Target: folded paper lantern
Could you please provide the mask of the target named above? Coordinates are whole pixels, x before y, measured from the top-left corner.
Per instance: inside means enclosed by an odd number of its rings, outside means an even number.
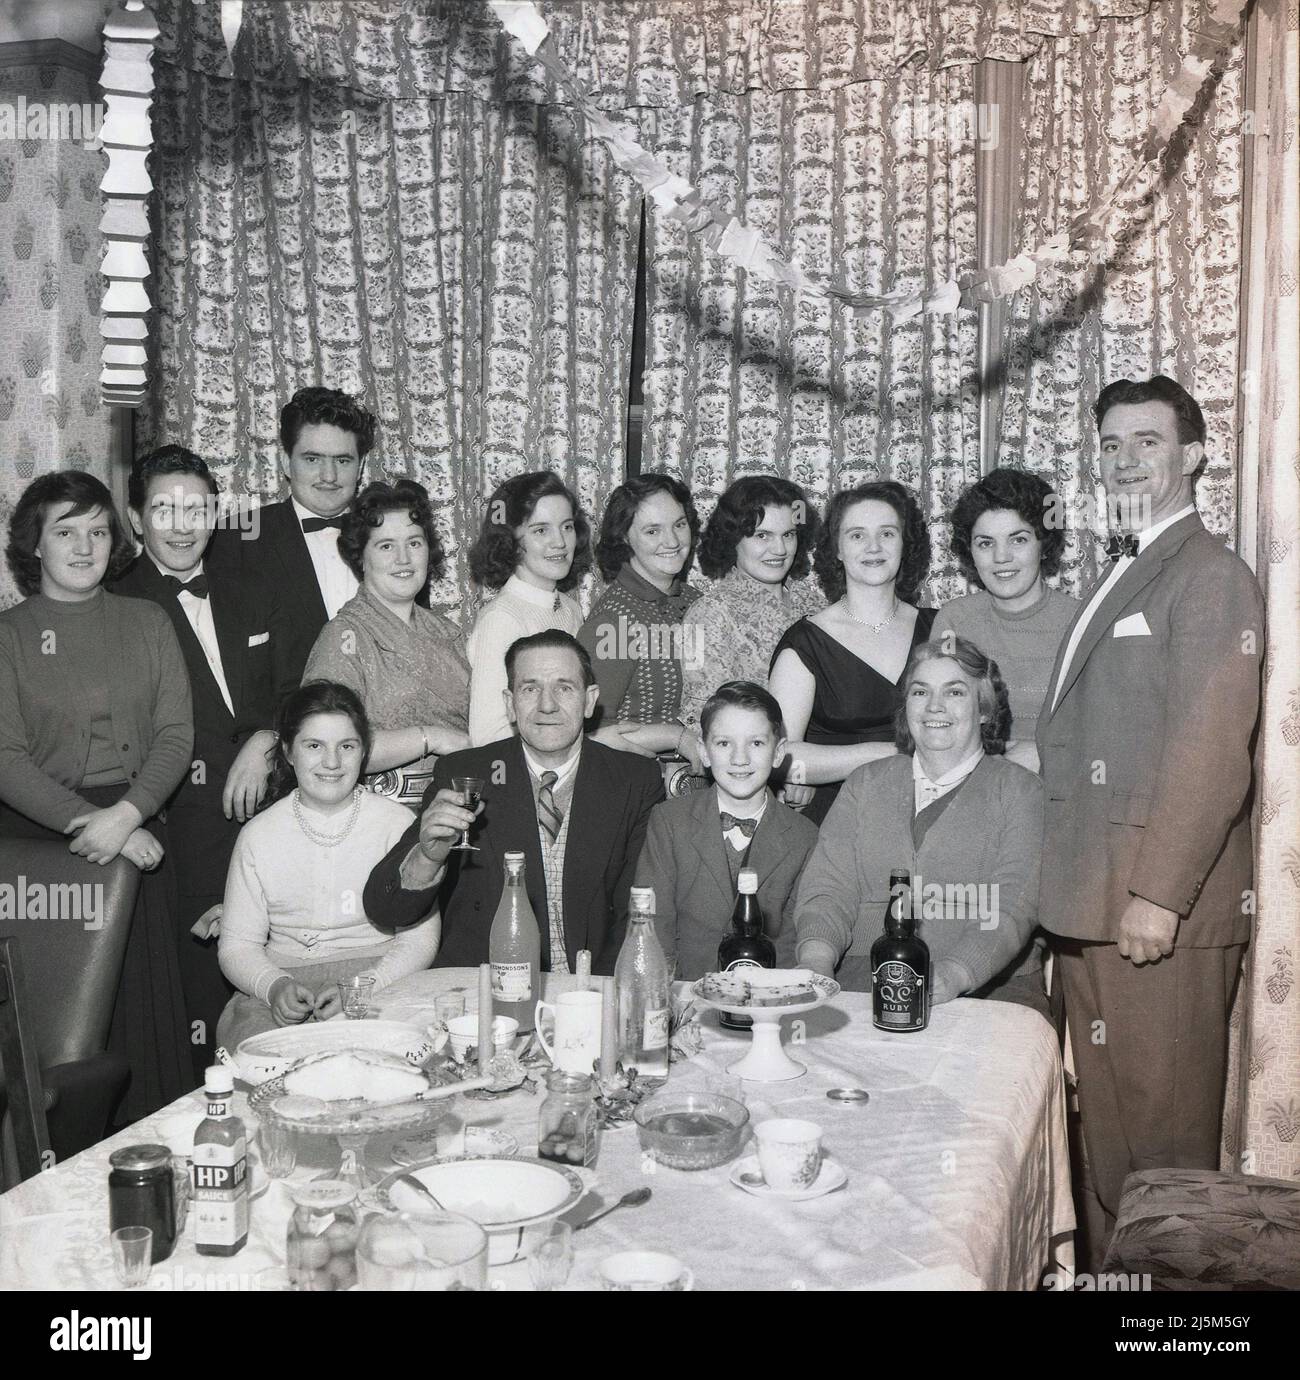
[[[153,187],[146,164],[153,140],[150,113],[154,83],[151,54],[160,30],[143,0],[124,0],[104,24],[105,50],[101,81],[107,113],[100,134],[107,165],[100,187],[105,205],[100,225],[105,247],[101,270],[106,282],[102,303],[101,397],[105,404],[138,407],[143,400],[147,383],[147,314],[152,306],[144,284],[149,275],[147,248],[149,229],[146,202]]]

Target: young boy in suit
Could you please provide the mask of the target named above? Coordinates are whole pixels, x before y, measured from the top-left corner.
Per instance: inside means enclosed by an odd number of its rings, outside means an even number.
[[[768,789],[769,777],[787,754],[780,707],[769,691],[750,681],[733,681],[723,684],[705,704],[700,718],[701,756],[715,783],[710,789],[666,801],[652,810],[637,873],[637,885],[655,888],[657,933],[669,962],[677,961],[676,977],[692,981],[716,969],[718,946],[728,931],[736,896],[737,875],[742,867],[756,871],[766,934],[776,945],[778,967],[794,966],[794,904],[801,872],[819,837],[816,826],[777,800]]]

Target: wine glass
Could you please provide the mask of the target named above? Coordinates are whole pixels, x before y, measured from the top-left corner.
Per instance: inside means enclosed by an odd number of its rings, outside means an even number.
[[[552,1220],[529,1230],[531,1250],[528,1259],[529,1274],[535,1289],[539,1291],[550,1291],[562,1287],[568,1279],[574,1260],[573,1228],[567,1222]]]
[[[475,810],[481,799],[484,783],[481,778],[469,777],[454,777],[451,782],[452,788],[462,796],[465,808],[471,811]],[[467,827],[462,833],[459,843],[453,846],[453,850],[480,851],[477,847],[469,843],[469,830]]]
[[[427,1291],[486,1290],[487,1282],[488,1236],[477,1222],[456,1214],[431,1210],[417,1214],[371,1215],[362,1227],[357,1247],[357,1268],[362,1291]]]

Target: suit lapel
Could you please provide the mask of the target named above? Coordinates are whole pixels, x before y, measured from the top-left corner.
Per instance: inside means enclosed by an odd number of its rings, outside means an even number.
[[[289,499],[272,506],[267,536],[271,539],[272,548],[291,598],[297,600],[306,618],[317,618],[322,626],[328,620],[324,601],[301,527]]]
[[[692,797],[693,828],[691,842],[705,870],[712,879],[724,900],[725,911],[729,913],[733,900],[731,875],[725,850],[730,846],[723,837],[718,810],[716,787],[697,793]],[[755,830],[754,842],[757,843],[759,830]],[[751,846],[751,866],[755,849]]]

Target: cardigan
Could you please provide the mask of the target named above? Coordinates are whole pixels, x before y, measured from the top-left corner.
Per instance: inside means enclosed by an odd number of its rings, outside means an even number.
[[[146,820],[158,813],[190,767],[194,740],[190,681],[176,635],[166,613],[152,602],[99,592],[86,602],[69,604],[37,594],[0,613],[0,796],[9,806],[46,827],[62,832],[71,820],[91,808],[77,793],[84,777],[91,747],[91,680],[106,688],[113,739],[127,789],[123,796]],[[58,658],[58,639],[72,634],[78,639],[75,657]]]
[[[363,790],[355,824],[346,838],[331,848],[308,839],[295,817],[291,794],[247,822],[236,840],[225,889],[218,954],[223,974],[239,989],[265,1002],[274,983],[294,968],[340,958],[374,957],[377,988],[429,966],[438,948],[441,927],[435,911],[395,935],[369,922],[361,900],[370,869],[399,839],[411,821],[410,811],[396,802]],[[327,818],[306,809],[307,820],[323,833],[338,833],[346,812]]]
[[[1036,922],[1044,810],[1041,778],[1001,756],[985,756],[963,784],[944,799],[947,805],[916,846],[913,840],[914,786],[911,756],[895,755],[865,764],[850,775],[821,827],[819,839],[801,879],[796,907],[797,947],[812,939],[828,942],[842,961],[850,956],[867,965],[872,944],[883,933],[891,870],[906,866],[912,873],[917,932],[929,947],[934,969],[946,963],[948,977],[959,992],[987,995],[1011,977],[1041,969],[1041,956],[1030,940]]]

